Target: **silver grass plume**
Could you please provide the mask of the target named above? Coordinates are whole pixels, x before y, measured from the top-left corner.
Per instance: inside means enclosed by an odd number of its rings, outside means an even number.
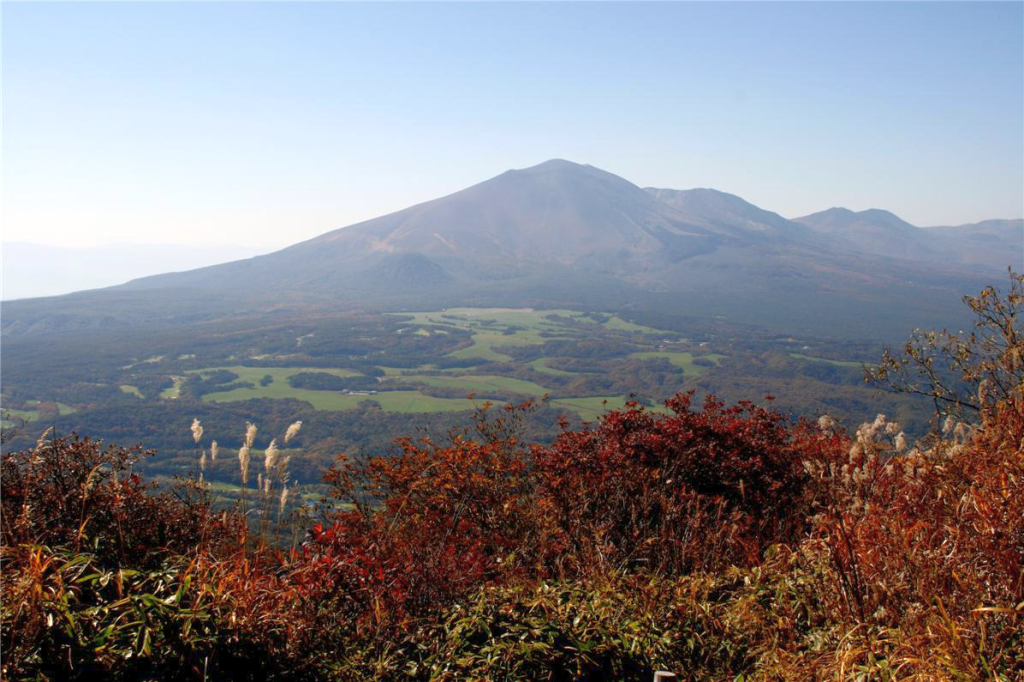
[[[276,465],[280,452],[276,444],[276,439],[273,439],[265,452],[265,468],[268,475],[272,472]]]
[[[255,438],[257,434],[257,428],[252,422],[247,422],[246,426],[245,443],[246,447],[250,449],[253,447]]]
[[[211,462],[216,462],[217,457],[219,450],[218,444],[216,440],[212,440],[210,448],[210,454]]]
[[[302,420],[293,423],[289,426],[284,437],[285,444],[287,444],[291,439],[297,435],[302,426]]]
[[[243,445],[239,451],[239,458],[241,477],[243,486],[247,484],[251,451],[249,446]]]
[[[287,486],[284,486],[281,491],[280,500],[279,513],[283,514],[286,507],[289,494],[289,490]]]
[[[42,449],[45,444],[48,437],[53,430],[52,426],[46,429],[41,435],[37,441],[35,448],[37,451]]]
[[[195,418],[191,426],[191,430],[194,441],[197,446],[201,439],[203,432],[203,428],[199,419]]]

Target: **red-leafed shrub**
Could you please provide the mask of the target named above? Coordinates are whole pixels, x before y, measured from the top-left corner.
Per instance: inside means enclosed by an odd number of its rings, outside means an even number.
[[[26,543],[89,549],[100,559],[122,565],[141,566],[170,552],[186,552],[205,541],[224,542],[227,529],[211,513],[204,503],[187,504],[169,495],[159,494],[133,471],[133,465],[147,453],[138,448],[103,447],[99,442],[73,435],[69,438],[42,439],[33,450],[4,454],[0,466],[3,484],[2,512],[2,543],[6,548]]]
[[[543,493],[552,503],[561,539],[570,550],[569,560],[611,563],[612,567],[638,564],[665,573],[756,561],[767,545],[791,540],[806,526],[807,494],[804,461],[836,446],[838,440],[804,424],[791,425],[782,414],[747,403],[729,407],[709,396],[700,410],[692,411],[692,393],[678,395],[666,403],[672,414],[657,414],[636,406],[608,413],[595,427],[564,432],[550,448],[537,449],[537,462]]]

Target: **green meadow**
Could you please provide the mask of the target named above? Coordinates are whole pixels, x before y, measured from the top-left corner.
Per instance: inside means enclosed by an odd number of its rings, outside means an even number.
[[[810,356],[798,353],[789,353],[790,357],[811,362],[819,362],[837,366],[857,368],[861,368],[866,363],[849,361],[842,361]]]
[[[603,324],[604,327],[611,330],[656,335],[665,333],[664,331],[649,327],[628,322],[616,316],[615,316]]]
[[[472,409],[473,403],[465,398],[442,398],[424,395],[411,384],[461,391],[467,396],[501,392],[539,398],[557,391],[538,382],[494,374],[475,374],[464,368],[439,369],[432,363],[412,368],[380,367],[387,380],[410,384],[409,390],[383,391],[370,395],[292,387],[287,379],[301,372],[322,372],[341,377],[356,376],[358,372],[341,368],[273,367],[251,367],[236,365],[206,368],[189,373],[207,376],[218,370],[230,371],[239,377],[231,382],[244,382],[252,385],[206,394],[202,399],[207,402],[220,403],[264,398],[303,400],[319,410],[338,411],[353,409],[370,400],[386,411],[402,413],[432,413]],[[540,345],[551,339],[587,339],[610,333],[635,335],[670,334],[612,316],[599,322],[583,313],[570,310],[536,310],[528,308],[454,308],[441,311],[402,313],[412,319],[399,333],[427,336],[452,333],[456,328],[471,334],[471,344],[446,356],[457,359],[477,358],[502,363],[514,362],[513,358],[501,352],[502,347]],[[577,413],[581,418],[592,420],[607,410],[623,406],[625,396],[584,396],[552,398],[550,405]],[[651,351],[632,353],[629,358],[665,357],[690,375],[697,376],[707,369],[693,364],[695,357],[691,352]],[[549,357],[529,361],[523,365],[553,378],[587,375],[548,367]],[[172,398],[179,394],[184,377],[174,377],[174,385],[163,392],[161,397]],[[702,356],[716,363],[723,356],[710,354]],[[135,394],[136,387],[124,384],[122,391]],[[632,336],[635,343],[651,343],[636,336]],[[267,385],[260,385],[268,375],[271,380]]]
[[[378,403],[384,411],[411,413],[429,413],[468,410],[473,408],[473,404],[467,399],[456,399],[438,398],[424,395],[415,390],[405,391],[388,391],[370,395],[355,395],[329,391],[318,391],[306,389],[296,389],[289,386],[287,391],[278,391],[273,395],[268,395],[264,387],[235,389],[230,391],[207,394],[202,399],[208,402],[229,402],[269,397],[280,398],[292,398],[309,402],[316,410],[339,411],[357,408],[362,402],[371,401]]]
[[[445,325],[457,327],[472,333],[472,345],[449,354],[455,358],[480,358],[497,362],[506,362],[512,359],[498,350],[502,346],[523,346],[543,344],[546,340],[578,338],[585,330],[567,326],[559,321],[547,319],[551,316],[565,317],[584,324],[615,331],[659,334],[659,330],[630,323],[614,316],[602,324],[593,321],[584,314],[577,311],[562,309],[547,310],[500,308],[475,309],[471,308],[453,308],[441,311],[409,313],[415,325]],[[548,368],[537,371],[558,372]]]
[[[629,357],[638,359],[653,358],[666,358],[674,365],[684,370],[685,375],[695,376],[704,373],[708,368],[703,366],[692,363],[696,357],[708,360],[717,365],[724,356],[717,354],[709,354],[697,356],[689,352],[678,351],[652,351],[650,352],[642,352],[632,353]]]
[[[164,390],[160,393],[160,397],[164,399],[174,399],[179,398],[181,386],[185,378],[185,377],[175,375],[171,377],[173,382],[172,386]]]
[[[549,401],[550,405],[576,412],[583,420],[594,420],[609,410],[623,407],[628,399],[623,396],[592,396],[590,397],[562,398]]]
[[[430,386],[445,388],[463,389],[468,392],[485,392],[489,390],[509,391],[525,395],[538,397],[550,392],[550,389],[533,382],[502,376],[490,375],[435,376],[429,375],[407,375],[396,378],[404,381],[415,382],[420,382]]]
[[[583,373],[570,372],[563,370],[552,368],[547,365],[547,363],[551,358],[539,358],[526,364],[535,370],[542,373],[557,376],[576,376]]]
[[[144,396],[138,388],[137,386],[125,384],[121,384],[123,385],[119,385],[119,389],[124,393],[132,395],[144,400]]]
[[[31,407],[33,405],[39,405],[41,401],[37,400],[26,401],[27,409],[16,409],[3,407],[2,412],[3,417],[1,421],[4,428],[8,428],[19,425],[22,422],[33,422],[39,420],[39,410]],[[77,412],[74,407],[59,402],[55,403],[59,415],[69,415]]]

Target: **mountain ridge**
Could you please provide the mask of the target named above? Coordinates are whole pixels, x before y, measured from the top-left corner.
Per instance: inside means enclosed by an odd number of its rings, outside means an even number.
[[[594,166],[555,159],[529,168],[510,170],[457,192],[327,233],[268,254],[188,271],[140,278],[115,288],[77,295],[82,305],[42,299],[30,306],[5,306],[4,329],[49,329],[48,315],[70,329],[100,301],[111,301],[102,317],[113,321],[136,293],[151,304],[165,292],[208,292],[245,301],[252,308],[290,303],[362,305],[378,309],[432,309],[452,305],[567,306],[650,309],[681,315],[718,317],[783,328],[833,329],[837,323],[857,327],[849,316],[862,316],[889,327],[922,316],[921,325],[944,319],[964,291],[978,290],[1024,259],[1024,228],[1014,250],[1014,222],[986,221],[980,227],[918,228],[879,208],[862,212],[834,209],[790,220],[720,190],[644,188]],[[188,306],[171,306],[187,316]]]

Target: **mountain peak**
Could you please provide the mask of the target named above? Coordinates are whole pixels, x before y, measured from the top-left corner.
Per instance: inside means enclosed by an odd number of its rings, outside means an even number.
[[[873,208],[860,211],[854,211],[844,207],[834,207],[829,209],[794,219],[795,222],[802,223],[818,231],[831,232],[855,229],[881,230],[916,231],[917,227],[905,221],[893,213],[883,209]]]
[[[578,170],[594,167],[587,164],[582,164],[564,159],[560,158],[553,158],[536,165],[522,169],[516,169],[522,171],[561,170]]]
[[[582,164],[559,158],[555,158],[530,167],[509,170],[493,179],[495,180],[508,177],[527,178],[601,178],[605,180],[611,180],[632,185],[622,178],[609,172],[588,164]]]

